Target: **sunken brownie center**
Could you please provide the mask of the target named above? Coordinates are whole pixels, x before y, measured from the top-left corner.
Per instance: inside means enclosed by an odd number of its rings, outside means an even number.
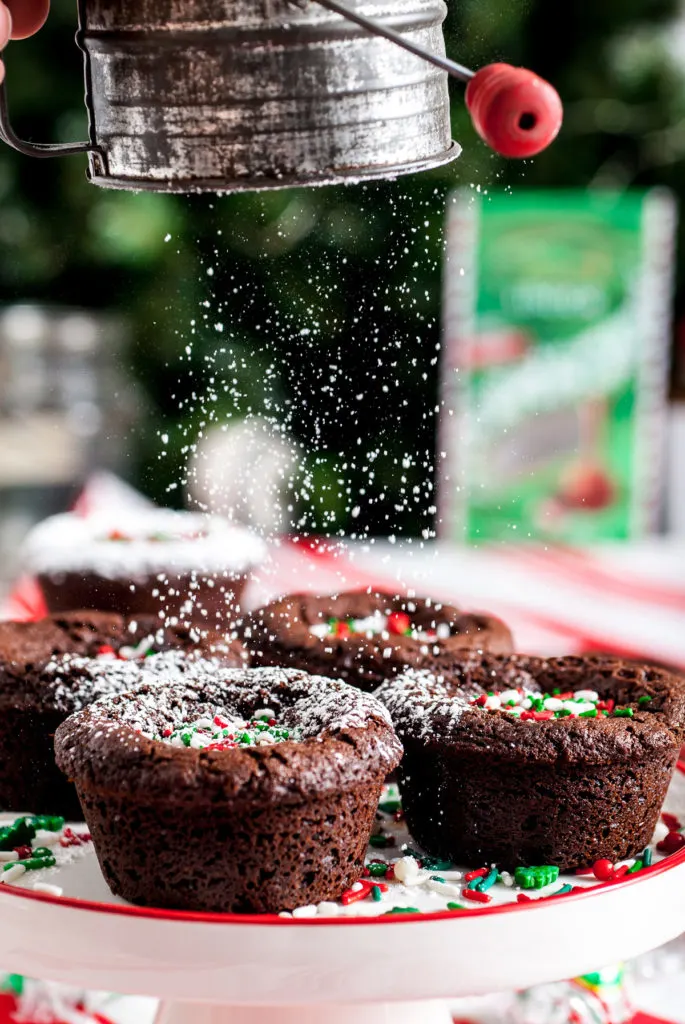
[[[562,691],[559,687],[552,689],[551,693],[531,690],[523,687],[496,691],[489,691],[471,699],[470,705],[492,712],[503,712],[518,718],[523,721],[538,721],[568,718],[633,717],[635,712],[634,707],[618,704],[612,696],[601,697],[597,691],[590,689],[582,689],[574,691]],[[651,696],[645,694],[637,698],[635,702],[639,710],[646,710],[652,700]]]
[[[170,723],[162,728],[161,733],[149,737],[177,747],[212,750],[227,750],[241,748],[270,746],[287,741],[300,741],[302,734],[301,728],[287,726],[279,722],[272,708],[258,708],[247,718],[232,713],[223,708],[216,708],[192,721],[183,723]]]
[[[388,640],[394,637],[406,637],[421,642],[432,643],[449,638],[453,634],[449,622],[434,620],[424,623],[414,620],[409,614],[399,611],[387,613],[376,611],[371,614],[361,617],[338,618],[333,615],[324,622],[315,622],[309,626],[310,632],[321,639],[332,638],[344,638],[352,636]]]

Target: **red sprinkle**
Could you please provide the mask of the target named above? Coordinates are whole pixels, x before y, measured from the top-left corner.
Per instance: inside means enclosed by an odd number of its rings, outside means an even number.
[[[579,868],[575,870],[575,875],[594,875],[593,867],[585,867],[583,868]]]
[[[492,898],[487,892],[482,892],[472,889],[464,888],[462,891],[462,897],[480,903],[487,903],[491,902]]]
[[[386,872],[385,877],[388,880],[394,880],[395,874],[394,864],[390,864]]]
[[[89,833],[82,833],[80,834],[74,833],[72,829],[68,827],[64,829],[62,837],[60,839],[60,844],[63,848],[74,846],[78,846],[91,840],[91,837]]]
[[[102,645],[97,649],[97,654],[102,656],[109,655],[115,655],[115,649],[110,645]]]
[[[662,853],[673,854],[682,848],[685,844],[685,836],[679,832],[674,831],[670,831],[661,842],[657,844],[657,850]]]
[[[336,624],[335,631],[335,635],[339,637],[346,638],[351,635],[351,630],[349,624],[345,622],[340,621]]]
[[[489,872],[487,868],[483,866],[483,868],[467,872],[464,876],[464,880],[468,883],[476,878],[485,877]]]
[[[477,698],[472,702],[477,706],[485,706],[487,702],[487,695],[483,694]]]
[[[598,860],[593,864],[592,871],[596,878],[601,881],[608,881],[614,872],[614,866],[610,860],[604,858]]]
[[[120,530],[114,529],[110,531],[107,537],[108,540],[113,541],[128,541],[130,538]]]
[[[411,620],[407,614],[399,612],[389,614],[387,621],[387,626],[389,633],[396,635],[404,635],[411,629]]]
[[[342,894],[341,899],[342,904],[346,906],[365,899],[369,894],[370,889],[365,886],[356,890],[348,889]]]
[[[30,846],[25,845],[14,848],[14,852],[16,852],[20,860],[21,859],[31,858],[33,852]]]
[[[532,898],[520,892],[517,896],[517,902],[520,903],[533,902]]]
[[[669,831],[679,831],[682,827],[680,822],[676,816],[667,812],[662,812],[661,817],[662,822],[666,825]]]
[[[373,889],[377,888],[382,892],[387,892],[388,888],[387,884],[374,880],[363,878],[358,881],[359,888],[346,890],[342,895],[341,902],[346,906],[364,899],[368,897]]]
[[[554,711],[537,711],[532,713],[535,721],[541,721],[553,719],[554,715]]]
[[[612,882],[616,881],[624,877],[627,873],[629,869],[629,865],[621,865],[614,870],[611,875],[607,881]]]
[[[597,702],[596,707],[597,711],[606,711],[609,715],[614,709],[615,703],[613,699],[608,699],[606,700]]]

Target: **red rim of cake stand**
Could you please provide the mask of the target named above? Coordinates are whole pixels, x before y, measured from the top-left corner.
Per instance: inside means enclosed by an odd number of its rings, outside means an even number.
[[[101,902],[38,892],[11,885],[0,885],[0,895],[14,897],[91,912],[146,918],[210,924],[256,924],[266,927],[303,927],[341,925],[381,925],[408,924],[473,916],[494,915],[532,910],[546,905],[551,900],[577,901],[599,895],[609,888],[622,888],[639,884],[642,880],[667,872],[685,861],[685,847],[659,862],[614,882],[601,883],[587,888],[581,892],[533,898],[526,902],[465,909],[457,912],[448,910],[429,912],[369,916],[293,918],[269,914],[228,914],[188,911]]]

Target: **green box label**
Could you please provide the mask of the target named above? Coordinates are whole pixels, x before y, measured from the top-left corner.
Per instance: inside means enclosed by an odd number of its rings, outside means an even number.
[[[446,267],[440,439],[440,516],[442,536],[470,541],[544,539],[582,542],[644,535],[658,524],[670,317],[675,211],[668,193],[527,192],[481,196],[471,191],[456,193],[450,205]]]

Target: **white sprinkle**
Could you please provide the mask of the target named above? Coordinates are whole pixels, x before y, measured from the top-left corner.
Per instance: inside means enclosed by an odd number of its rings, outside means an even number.
[[[63,896],[63,890],[61,887],[42,882],[35,882],[32,887],[33,890],[39,892],[58,897]]]
[[[61,833],[38,829],[32,843],[33,848],[44,847],[50,847],[56,845],[60,842]]]
[[[284,911],[280,912],[279,912],[278,916],[282,918],[292,918],[293,915],[289,912]]]
[[[350,887],[350,891],[356,892],[361,890],[365,887],[364,886],[361,882],[362,881],[357,881]]]
[[[20,864],[15,864],[0,873],[0,882],[6,883],[10,883],[21,877],[26,871],[25,865]]]
[[[306,906],[299,907],[293,910],[292,914],[293,918],[310,918],[318,916],[318,909],[316,905],[304,905]]]
[[[411,856],[405,856],[396,861],[394,867],[394,874],[396,879],[406,885],[417,885],[427,877],[427,873],[422,873],[419,867],[417,860]]]
[[[0,851],[0,863],[5,863],[15,861],[19,859],[18,854],[13,850],[11,851]]]
[[[599,699],[599,695],[595,690],[579,690],[574,692],[574,697],[576,701],[591,702],[597,702]]]
[[[336,903],[328,901],[323,901],[317,905],[317,911],[319,916],[339,916],[340,908]]]
[[[500,877],[503,884],[508,887],[512,887],[514,884],[514,880],[513,876],[509,873],[505,871],[500,871]]]
[[[564,705],[563,701],[556,697],[550,697],[545,699],[544,704],[544,709],[555,712],[561,710]]]

